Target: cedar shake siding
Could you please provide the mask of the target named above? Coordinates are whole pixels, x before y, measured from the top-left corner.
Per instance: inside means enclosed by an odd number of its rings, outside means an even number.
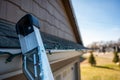
[[[71,10],[69,0],[62,1],[60,0],[0,0],[0,19],[7,20],[5,21],[11,22],[15,24],[21,17],[28,13],[30,13],[37,17],[39,19],[41,28],[40,30],[43,32],[59,37],[64,39],[72,41],[78,43],[82,44],[82,42],[79,35],[78,31],[77,31],[75,22],[72,21],[74,20]]]

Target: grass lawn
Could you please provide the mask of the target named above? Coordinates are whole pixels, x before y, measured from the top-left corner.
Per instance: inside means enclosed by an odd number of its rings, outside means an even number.
[[[86,61],[85,59],[82,63],[81,61],[81,80],[120,80],[120,68],[118,67],[119,66],[113,63],[111,58],[104,57],[98,56],[95,57],[95,58],[97,62],[97,66],[95,67],[91,67],[88,62],[88,58],[86,56]]]

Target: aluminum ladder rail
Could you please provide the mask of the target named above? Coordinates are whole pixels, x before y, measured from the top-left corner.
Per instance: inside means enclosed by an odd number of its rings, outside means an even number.
[[[52,72],[50,66],[46,53],[41,37],[39,30],[40,26],[39,28],[39,23],[37,18],[30,14],[28,14],[26,15],[19,20],[16,25],[16,29],[19,39],[21,47],[23,58],[23,71],[25,75],[28,78],[26,79],[33,80],[54,80]]]

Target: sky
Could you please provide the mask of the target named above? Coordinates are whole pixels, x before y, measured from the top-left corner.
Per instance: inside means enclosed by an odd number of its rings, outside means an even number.
[[[87,46],[88,45],[94,42],[107,41],[112,41],[110,40],[117,41],[119,38],[120,40],[120,0],[71,0],[72,2],[72,6],[73,4],[74,11],[77,21],[80,31],[83,43],[83,44]]]

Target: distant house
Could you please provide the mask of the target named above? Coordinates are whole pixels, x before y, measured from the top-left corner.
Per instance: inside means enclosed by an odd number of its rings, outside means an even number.
[[[115,52],[113,51],[119,52],[120,50],[119,46],[114,46],[106,47],[102,46],[99,48],[99,52]]]
[[[22,68],[22,57],[20,53],[21,53],[21,50],[18,39],[15,29],[15,25],[20,18],[26,14],[29,13],[35,16],[39,19],[40,25],[41,26],[40,30],[44,44],[48,57],[52,70],[55,80],[80,80],[80,59],[79,59],[82,53],[81,51],[76,51],[84,48],[83,45],[80,33],[78,30],[78,25],[77,25],[75,16],[73,10],[70,0],[0,0],[0,80],[2,79],[9,80],[27,80],[23,73]],[[8,62],[7,64],[4,62]]]
[[[109,47],[108,47],[104,50],[107,52],[113,52],[115,50],[113,48]]]
[[[113,51],[120,52],[120,46],[115,45],[113,48]]]

